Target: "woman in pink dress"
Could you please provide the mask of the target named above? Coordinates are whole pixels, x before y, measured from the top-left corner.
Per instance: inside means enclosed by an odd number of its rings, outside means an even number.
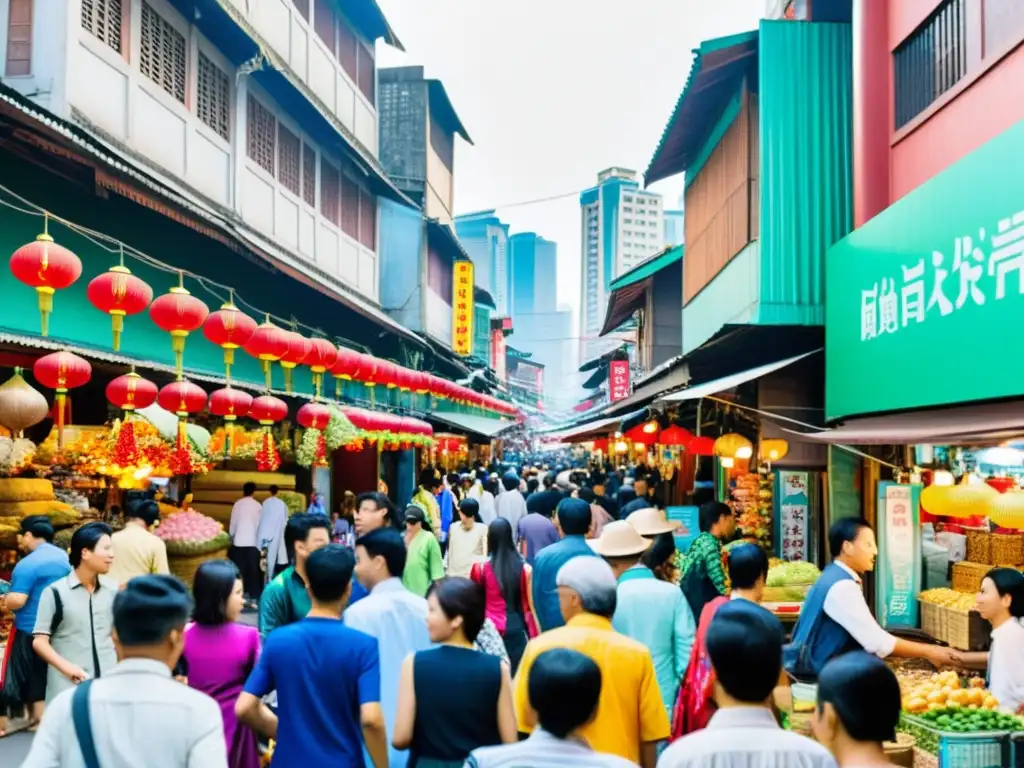
[[[213,560],[202,564],[196,573],[193,590],[195,604],[193,622],[186,628],[184,656],[187,663],[188,684],[217,700],[222,709],[229,768],[259,768],[260,758],[256,734],[236,719],[234,706],[250,673],[255,665],[260,653],[260,640],[257,628],[237,623],[244,603],[241,579],[236,566],[228,560]]]

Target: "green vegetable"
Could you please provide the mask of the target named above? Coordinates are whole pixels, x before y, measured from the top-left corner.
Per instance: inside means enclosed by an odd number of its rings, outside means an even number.
[[[770,587],[779,587],[812,584],[820,577],[820,571],[814,564],[805,562],[786,562],[769,569],[766,585]]]

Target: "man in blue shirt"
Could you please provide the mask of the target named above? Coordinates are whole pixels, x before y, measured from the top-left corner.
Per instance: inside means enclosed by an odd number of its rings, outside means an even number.
[[[350,549],[333,543],[310,554],[305,566],[313,606],[305,618],[268,634],[261,656],[234,708],[239,719],[259,733],[276,741],[274,764],[285,766],[332,766],[358,768],[364,766],[363,742],[375,768],[388,766],[387,734],[380,702],[380,667],[377,640],[349,627],[340,620],[351,590],[354,557]],[[276,689],[279,715],[273,714],[260,699]]]
[[[542,632],[563,626],[564,622],[559,603],[556,580],[559,569],[570,560],[578,556],[596,556],[585,540],[591,525],[592,515],[589,503],[577,498],[567,498],[559,504],[556,515],[556,524],[563,538],[558,542],[543,549],[536,557],[533,572],[533,593],[536,616]]]
[[[67,553],[52,544],[54,530],[48,516],[36,515],[24,518],[20,524],[19,546],[27,555],[14,567],[10,590],[0,605],[2,609],[13,612],[15,629],[5,678],[0,696],[0,712],[31,706],[31,723],[37,724],[43,715],[47,671],[46,662],[34,652],[32,645],[34,629],[41,596],[48,586],[69,574],[71,569]]]
[[[356,541],[355,555],[356,559],[355,572],[357,580],[370,590],[367,597],[345,611],[345,625],[377,638],[381,668],[381,702],[388,733],[393,734],[397,714],[400,674],[403,662],[408,655],[432,646],[426,624],[427,600],[407,590],[401,581],[406,561],[406,549],[401,534],[390,528],[383,528],[366,533]],[[410,760],[408,750],[389,749],[390,768],[405,768]]]

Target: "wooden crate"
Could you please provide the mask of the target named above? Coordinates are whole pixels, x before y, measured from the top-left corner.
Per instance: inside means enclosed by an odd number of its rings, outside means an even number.
[[[952,588],[957,591],[968,593],[976,593],[980,591],[981,583],[984,577],[992,567],[991,564],[966,561],[953,564],[952,573]]]

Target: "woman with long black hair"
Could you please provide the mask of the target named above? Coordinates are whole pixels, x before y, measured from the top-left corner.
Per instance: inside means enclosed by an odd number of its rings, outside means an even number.
[[[474,564],[470,578],[483,586],[486,597],[486,615],[494,624],[502,636],[511,661],[511,673],[515,674],[529,638],[536,636],[537,631],[532,602],[532,572],[515,547],[510,522],[503,518],[497,518],[488,527],[487,540],[488,562],[481,564]]]
[[[987,677],[988,687],[997,700],[1000,709],[1015,713],[1024,713],[1024,576],[1014,568],[998,567],[990,570],[983,579],[977,598],[977,611],[992,624],[992,642],[989,652],[959,654],[959,660],[962,665],[979,669],[987,667]]]

